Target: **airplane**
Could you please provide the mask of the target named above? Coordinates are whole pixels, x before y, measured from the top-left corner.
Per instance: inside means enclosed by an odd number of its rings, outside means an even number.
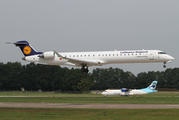
[[[138,89],[128,89],[124,88],[116,90],[111,90],[109,89],[102,92],[101,94],[105,96],[108,95],[119,95],[123,96],[136,95],[141,95],[150,93],[157,92],[157,90],[155,90],[157,85],[157,81],[153,81],[150,86],[146,87],[148,88]]]
[[[169,63],[173,61],[174,59],[173,57],[160,50],[134,50],[116,51],[118,50],[112,51],[106,51],[86,52],[67,52],[59,53],[53,50],[52,51],[42,52],[38,52],[26,41],[18,41],[12,44],[16,45],[15,46],[19,47],[24,55],[25,56],[21,59],[30,62],[42,64],[51,65],[65,65],[81,67],[81,71],[87,73],[89,72],[88,67],[93,66],[100,66],[108,64],[125,63],[146,63],[163,62],[164,64],[164,68],[166,67],[165,63]]]

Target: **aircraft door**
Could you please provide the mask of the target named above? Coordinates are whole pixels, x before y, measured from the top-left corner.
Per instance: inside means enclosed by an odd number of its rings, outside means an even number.
[[[149,60],[154,60],[154,54],[151,50],[151,52],[149,52]]]

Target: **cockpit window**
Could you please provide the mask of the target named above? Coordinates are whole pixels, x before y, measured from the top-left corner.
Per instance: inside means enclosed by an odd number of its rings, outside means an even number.
[[[158,52],[158,54],[167,54],[164,52]]]

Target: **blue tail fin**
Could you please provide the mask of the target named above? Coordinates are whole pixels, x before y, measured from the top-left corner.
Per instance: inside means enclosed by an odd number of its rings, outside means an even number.
[[[25,56],[29,56],[39,54],[41,54],[41,52],[37,52],[27,41],[18,41],[14,43],[15,45],[19,47],[24,55]]]
[[[155,90],[156,89],[157,83],[159,81],[153,81],[149,87],[148,88],[152,90]]]
[[[146,87],[148,88],[140,89],[140,90],[145,92],[148,93],[157,92],[157,90],[155,90],[157,85],[157,82],[159,81],[153,81],[150,86]]]

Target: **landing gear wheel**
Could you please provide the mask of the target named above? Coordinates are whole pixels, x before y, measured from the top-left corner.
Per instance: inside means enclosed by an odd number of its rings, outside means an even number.
[[[88,73],[89,72],[88,67],[84,68],[83,66],[81,69],[81,73],[82,72]]]
[[[85,72],[85,68],[81,68],[81,72]]]
[[[166,62],[165,61],[163,67],[166,68],[166,64],[165,66]]]
[[[86,73],[90,72],[89,71],[87,68],[83,71]]]

